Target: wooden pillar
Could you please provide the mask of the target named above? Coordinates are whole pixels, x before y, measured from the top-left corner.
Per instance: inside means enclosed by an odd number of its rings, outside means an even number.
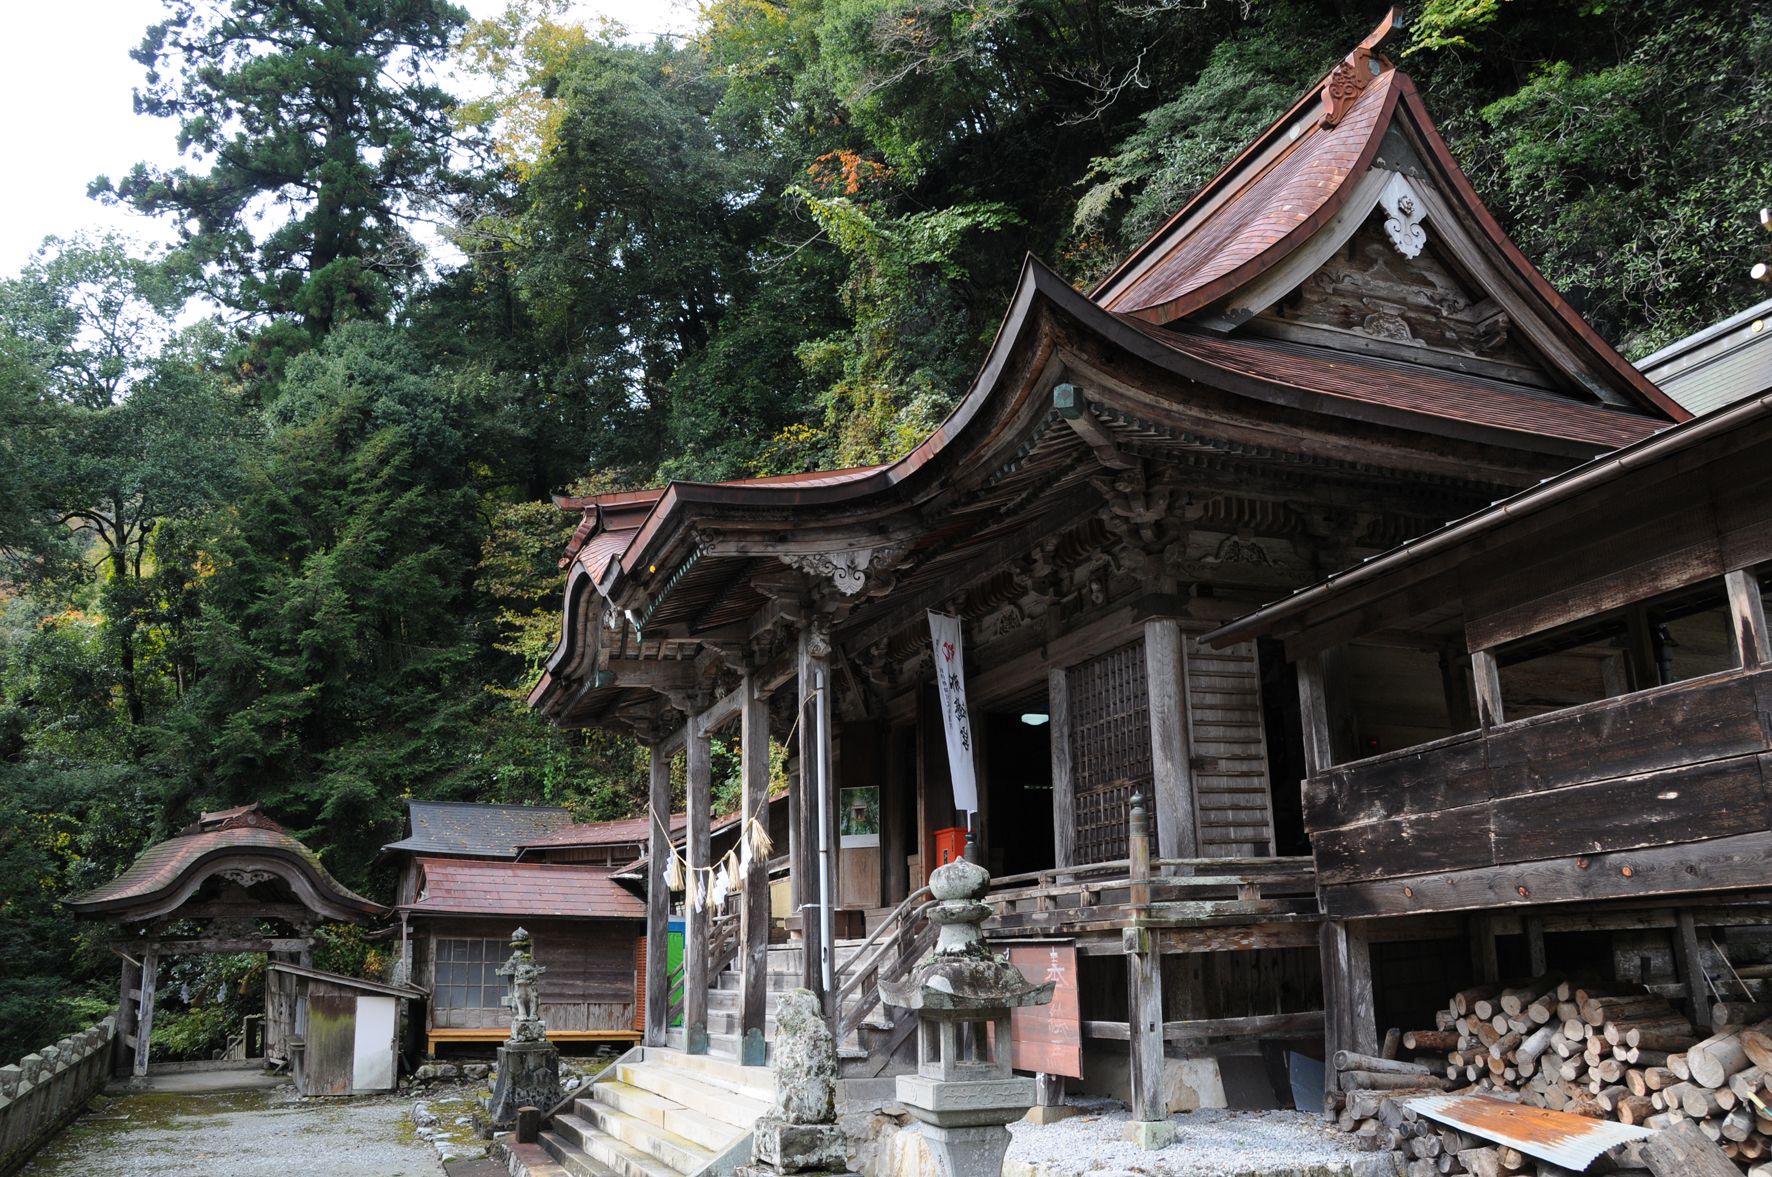
[[[1495,983],[1500,980],[1497,948],[1493,920],[1490,916],[1478,914],[1469,917],[1467,925],[1470,939],[1470,948],[1473,974],[1480,983]]]
[[[834,840],[829,823],[835,817],[836,799],[830,792],[834,782],[828,755],[831,744],[831,699],[820,707],[819,688],[829,686],[829,637],[809,626],[802,629],[799,636],[800,758],[801,778],[797,869],[802,873],[799,906],[803,938],[802,985],[818,996],[822,1006],[828,1006],[829,996],[824,981],[829,930],[827,904],[835,904]],[[821,845],[830,851],[830,857],[821,858]]]
[[[1524,929],[1528,947],[1529,969],[1534,977],[1543,976],[1548,970],[1544,937],[1543,920],[1541,916],[1530,914],[1524,917]]]
[[[136,1024],[136,1046],[133,1064],[133,1073],[137,1076],[146,1076],[148,1069],[157,977],[158,953],[154,946],[150,945],[144,950],[141,972],[139,1013]]]
[[[1707,1030],[1712,1026],[1710,988],[1703,968],[1702,955],[1696,933],[1695,920],[1690,909],[1677,909],[1674,942],[1675,961],[1680,980],[1687,986],[1689,1013],[1695,1025]]]
[[[1321,924],[1320,937],[1325,1008],[1325,1056],[1332,1059],[1336,1050],[1348,1050],[1376,1056],[1379,1050],[1367,939],[1347,922],[1326,920]],[[1335,1080],[1332,1066],[1328,1085],[1333,1089]]]
[[[1453,656],[1450,648],[1442,648],[1438,657],[1451,734],[1461,733],[1472,729],[1469,697],[1460,663]]]
[[[684,1011],[685,1051],[690,1054],[706,1054],[708,1049],[706,1024],[707,996],[709,981],[709,923],[712,910],[708,901],[711,877],[705,868],[710,867],[711,805],[711,737],[697,731],[696,716],[687,717],[686,768],[688,828],[686,838],[689,901],[685,910]]]
[[[1141,796],[1131,798],[1129,838],[1130,879],[1129,913],[1134,925],[1123,930],[1123,945],[1128,957],[1131,1119],[1138,1124],[1168,1126],[1164,1087],[1163,1014],[1160,953],[1155,937],[1145,922],[1148,913],[1152,852],[1147,816]],[[1160,1147],[1169,1141],[1151,1137],[1162,1130],[1154,1128],[1127,1128],[1144,1147]]]
[[[1739,665],[1748,670],[1755,670],[1772,663],[1772,643],[1769,639],[1767,621],[1762,598],[1757,580],[1749,570],[1742,569],[1727,573],[1724,579],[1732,618],[1732,638]]]
[[[1158,858],[1193,858],[1199,853],[1186,724],[1186,655],[1179,623],[1171,618],[1151,618],[1144,623],[1146,665]]]
[[[1505,718],[1498,664],[1492,650],[1477,650],[1470,653],[1477,698],[1479,724],[1484,730],[1505,722]]]
[[[767,856],[753,854],[742,881],[740,924],[739,1060],[742,1066],[763,1066],[766,1061],[765,1031],[770,910]],[[770,770],[768,700],[759,696],[755,680],[748,672],[741,682],[741,761],[743,812],[747,824],[753,818],[768,828],[768,794]],[[749,838],[749,831],[741,828],[740,839]]]
[[[672,849],[668,831],[672,808],[670,758],[656,742],[650,749],[649,798],[651,809],[656,818],[651,824],[648,847],[647,952],[647,978],[644,1045],[663,1048],[667,1042],[670,1002],[669,930],[668,925],[671,894],[664,877]]]
[[[1075,865],[1075,785],[1068,683],[1068,670],[1053,667],[1048,673],[1048,702],[1054,841],[1054,865],[1061,867]]]
[[[117,1075],[129,1072],[133,1066],[133,1042],[137,1027],[137,1013],[142,973],[142,963],[119,951],[121,970],[117,1028],[112,1069]]]
[[[1639,602],[1625,607],[1627,627],[1626,640],[1626,653],[1634,690],[1645,690],[1661,684],[1660,669],[1656,656],[1654,632],[1649,622],[1646,603]]]
[[[1309,654],[1298,659],[1297,664],[1305,770],[1307,777],[1317,776],[1329,769],[1335,761],[1332,747],[1320,654]]]

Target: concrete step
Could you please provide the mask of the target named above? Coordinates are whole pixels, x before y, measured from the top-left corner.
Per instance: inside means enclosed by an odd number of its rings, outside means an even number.
[[[606,1105],[635,1118],[651,1123],[714,1153],[721,1151],[742,1133],[732,1125],[680,1104],[674,1100],[618,1080],[600,1080],[593,1085],[594,1102]],[[592,1100],[578,1100],[577,1113],[586,1117],[585,1107]]]
[[[647,1152],[609,1134],[574,1113],[552,1117],[553,1132],[581,1153],[601,1164],[617,1177],[683,1177],[685,1170],[677,1170]]]
[[[569,1119],[588,1124],[610,1137],[644,1153],[680,1174],[689,1174],[698,1170],[715,1156],[716,1152],[661,1126],[631,1115],[599,1100],[578,1100],[573,1115],[556,1119],[557,1129]]]
[[[756,1121],[773,1104],[773,1095],[764,1100],[754,1093],[742,1094],[724,1086],[701,1081],[692,1073],[676,1068],[649,1062],[619,1065],[616,1078],[630,1085],[665,1097],[686,1108],[692,1108],[732,1126],[740,1132],[748,1131]],[[713,1062],[729,1062],[736,1070],[736,1061],[711,1059],[707,1056],[695,1056]]]
[[[688,1073],[696,1080],[766,1104],[773,1104],[776,1096],[776,1084],[773,1071],[767,1067],[745,1067],[732,1060],[722,1060],[690,1055],[677,1051],[649,1047],[642,1050],[646,1064],[658,1064]],[[741,1125],[746,1132],[750,1130],[753,1122],[748,1119]]]
[[[575,1146],[561,1133],[545,1129],[539,1136],[539,1142],[546,1151],[551,1156],[574,1177],[617,1177],[614,1172]]]

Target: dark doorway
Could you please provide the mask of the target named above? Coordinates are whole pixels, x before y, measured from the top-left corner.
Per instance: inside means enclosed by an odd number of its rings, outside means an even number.
[[[1257,649],[1266,736],[1276,853],[1281,856],[1303,856],[1312,853],[1304,826],[1301,783],[1305,775],[1302,722],[1298,695],[1296,666],[1286,660],[1283,644],[1266,638],[1257,640]]]
[[[1023,714],[1045,718],[1046,707],[1042,701],[1014,714],[989,714],[985,715],[987,780],[989,811],[988,867],[996,877],[1049,869],[1056,865],[1054,856],[1050,735],[1049,723],[1024,723]]]

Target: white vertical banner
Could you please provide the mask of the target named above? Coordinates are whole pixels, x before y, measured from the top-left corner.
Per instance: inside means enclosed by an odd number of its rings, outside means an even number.
[[[972,738],[966,700],[963,666],[962,631],[960,618],[930,611],[928,615],[934,646],[934,659],[947,746],[955,807],[970,814],[977,812],[977,790]]]

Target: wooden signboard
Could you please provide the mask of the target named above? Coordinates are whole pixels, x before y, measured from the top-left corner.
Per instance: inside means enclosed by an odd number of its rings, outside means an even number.
[[[1008,945],[1009,960],[1034,983],[1055,982],[1053,998],[1049,1005],[1018,1008],[1011,1011],[1012,1065],[1014,1069],[1082,1078],[1082,1064],[1076,952],[1073,942]]]

